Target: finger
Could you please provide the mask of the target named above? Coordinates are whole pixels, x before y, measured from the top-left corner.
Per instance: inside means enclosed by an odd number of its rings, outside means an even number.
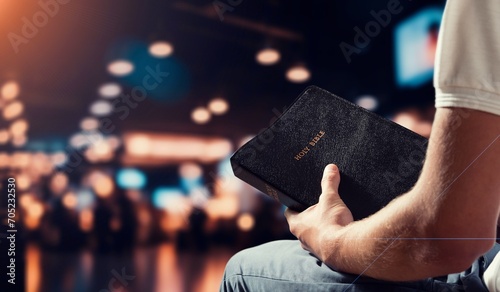
[[[322,193],[325,194],[338,194],[338,189],[340,182],[340,175],[338,167],[334,164],[330,164],[325,167],[322,180],[321,183],[322,189]]]
[[[287,207],[285,210],[284,214],[287,220],[291,219],[293,217],[298,214],[299,214],[299,213]]]

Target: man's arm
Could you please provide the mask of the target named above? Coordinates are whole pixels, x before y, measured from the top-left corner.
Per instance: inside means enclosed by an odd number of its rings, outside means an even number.
[[[469,267],[475,259],[492,247],[496,232],[496,226],[500,211],[500,181],[498,175],[500,171],[500,116],[479,111],[456,108],[438,108],[429,143],[426,160],[420,178],[412,190],[396,199],[374,215],[360,221],[352,222],[352,216],[339,197],[337,192],[340,179],[338,172],[325,173],[322,195],[318,204],[300,213],[287,210],[286,214],[292,231],[301,241],[304,247],[312,252],[330,267],[340,271],[364,275],[379,279],[399,281],[413,280],[462,271]]]

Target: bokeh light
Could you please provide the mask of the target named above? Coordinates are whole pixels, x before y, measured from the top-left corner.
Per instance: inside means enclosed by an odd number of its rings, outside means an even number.
[[[115,60],[109,64],[107,68],[109,73],[115,76],[120,77],[128,75],[133,72],[134,68],[134,66],[130,61],[124,60]]]
[[[2,87],[1,92],[2,97],[6,100],[10,100],[15,98],[19,95],[20,89],[20,88],[17,82],[13,81],[8,81],[10,82],[6,82]]]
[[[16,186],[19,190],[23,191],[27,190],[30,186],[31,184],[31,180],[29,176],[25,173],[20,173],[16,178]]]
[[[203,172],[202,173],[202,169],[198,164],[189,162],[188,163],[184,163],[180,166],[179,171],[179,173],[182,178],[191,179],[196,179],[201,177]]]
[[[106,198],[112,195],[112,194],[114,190],[114,183],[110,176],[106,175],[99,175],[95,181],[92,186],[94,191],[96,195],[102,198]]]
[[[266,66],[275,64],[279,61],[281,57],[279,51],[276,50],[271,48],[267,48],[262,50],[257,53],[256,58],[257,62],[262,65],[266,65]]]
[[[133,168],[126,168],[118,171],[116,175],[116,181],[118,186],[125,189],[139,189],[143,188],[146,184],[146,175],[141,171],[137,169]]]
[[[194,122],[198,124],[204,124],[208,122],[211,118],[211,113],[206,108],[202,107],[198,107],[193,110],[191,114],[191,117]]]
[[[290,68],[286,73],[286,77],[290,82],[297,83],[302,83],[307,81],[310,79],[311,75],[310,71],[304,66],[300,65],[301,66],[295,66]]]
[[[15,121],[10,125],[10,132],[12,135],[13,136],[18,137],[16,136],[24,135],[25,133],[28,129],[29,125],[26,119],[19,119]]]
[[[376,110],[378,106],[378,100],[373,96],[372,96],[367,95],[359,97],[356,101],[356,104],[368,110]]]
[[[64,191],[65,191],[68,185],[69,181],[69,180],[66,174],[62,172],[58,172],[52,176],[50,183],[50,188],[52,192],[56,195],[60,194]]]
[[[126,145],[127,149],[127,151],[134,155],[140,156],[144,156],[148,154],[149,154],[151,147],[151,141],[147,136],[143,135],[138,135],[131,137]]]
[[[173,53],[173,47],[170,43],[163,41],[159,41],[150,45],[149,50],[150,54],[158,58],[163,58],[169,56]]]
[[[221,115],[227,112],[229,108],[227,101],[222,98],[216,98],[212,100],[211,100],[208,106],[208,109],[215,115]]]
[[[6,144],[9,140],[9,131],[8,131],[4,129],[0,130],[0,144]]]
[[[175,198],[184,196],[182,190],[176,187],[158,187],[153,191],[152,198],[153,205],[158,208],[163,209],[167,208],[167,207],[172,201],[173,199],[175,202]]]
[[[62,199],[62,202],[65,207],[69,209],[75,209],[78,203],[78,200],[76,195],[72,192],[69,192],[65,194]]]
[[[83,119],[82,120],[80,123],[80,128],[85,131],[89,131],[97,129],[99,126],[99,120],[93,117],[87,117]]]
[[[247,231],[251,230],[254,226],[255,222],[254,217],[249,213],[243,213],[238,217],[237,222],[238,227],[243,231]]]
[[[24,107],[22,103],[18,101],[14,101],[6,106],[4,109],[3,114],[4,119],[9,120],[11,120],[23,113]]]
[[[104,98],[113,98],[118,96],[121,92],[121,88],[119,84],[115,83],[107,83],[100,86],[98,91],[100,96]]]
[[[90,112],[95,115],[98,116],[105,116],[111,113],[113,109],[112,105],[108,102],[103,100],[101,100],[94,102],[90,107]]]

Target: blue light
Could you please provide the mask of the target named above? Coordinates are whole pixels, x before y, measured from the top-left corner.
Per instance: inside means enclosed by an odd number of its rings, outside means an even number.
[[[188,193],[190,193],[195,189],[203,186],[203,181],[201,177],[195,178],[194,179],[190,178],[185,178],[181,177],[181,179],[180,183],[183,189]]]
[[[423,85],[431,80],[433,75],[434,61],[435,44],[437,40],[437,30],[440,25],[443,12],[443,8],[432,7],[423,10],[405,20],[396,26],[394,33],[395,40],[396,78],[397,84],[401,87],[417,87]]]
[[[118,186],[125,189],[139,189],[143,188],[146,184],[147,181],[146,176],[142,171],[132,168],[127,168],[125,169],[119,170],[116,175],[116,181]]]
[[[153,191],[152,198],[152,202],[155,207],[160,208],[166,208],[171,200],[180,197],[184,196],[184,195],[181,189],[176,187],[159,187]]]
[[[82,210],[91,207],[95,201],[95,197],[91,190],[87,189],[81,189],[76,192],[78,200],[78,202],[77,209]]]

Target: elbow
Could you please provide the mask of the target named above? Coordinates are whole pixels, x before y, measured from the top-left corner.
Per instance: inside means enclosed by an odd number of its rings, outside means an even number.
[[[443,270],[443,274],[458,273],[466,270],[481,256],[490,250],[495,245],[495,240],[483,239],[485,240],[455,240],[448,242],[445,241],[438,243],[437,255],[434,259],[437,264],[442,265]]]

